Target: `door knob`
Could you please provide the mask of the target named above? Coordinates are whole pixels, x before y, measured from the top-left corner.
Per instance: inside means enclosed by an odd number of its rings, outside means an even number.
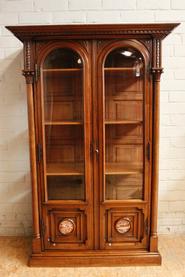
[[[98,155],[99,151],[98,148],[97,150],[96,148],[95,151]]]

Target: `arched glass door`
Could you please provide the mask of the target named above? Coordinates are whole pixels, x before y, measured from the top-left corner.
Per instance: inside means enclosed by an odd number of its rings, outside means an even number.
[[[104,129],[104,146],[105,144],[104,159],[104,194],[105,200],[118,200],[139,199],[143,199],[144,191],[144,175],[144,158],[143,160],[144,152],[143,142],[144,132],[144,107],[143,103],[144,99],[144,62],[140,53],[132,47],[124,47],[111,51],[106,58],[104,66],[104,82],[105,104]]]
[[[78,53],[68,48],[59,48],[50,52],[43,63],[42,72],[43,103],[44,109],[43,120],[44,118],[43,127],[45,146],[45,169],[46,199],[49,200],[85,200],[85,167],[84,163],[85,159],[84,142],[84,99],[83,94],[84,86],[83,73],[84,67],[82,59]]]

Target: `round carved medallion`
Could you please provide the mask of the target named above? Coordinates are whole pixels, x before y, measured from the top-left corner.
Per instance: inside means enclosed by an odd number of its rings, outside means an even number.
[[[131,227],[130,220],[129,218],[121,218],[117,220],[115,224],[115,228],[118,233],[123,234],[127,233],[129,231]]]
[[[70,234],[74,231],[75,225],[74,221],[71,219],[65,218],[67,219],[63,219],[59,224],[59,230],[62,235],[66,235]]]

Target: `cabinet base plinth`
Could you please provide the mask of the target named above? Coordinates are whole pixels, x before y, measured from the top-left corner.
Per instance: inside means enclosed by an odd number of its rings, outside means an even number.
[[[88,267],[109,266],[107,267],[114,266],[143,266],[145,265],[150,266],[157,265],[161,265],[161,256],[159,252],[147,252],[149,253],[137,254],[136,253],[121,255],[111,255],[109,252],[109,255],[97,253],[89,255],[87,254],[86,256],[78,254],[75,255],[74,252],[70,257],[69,255],[65,256],[49,256],[49,254],[46,256],[42,255],[32,255],[29,260],[29,266],[34,267]]]

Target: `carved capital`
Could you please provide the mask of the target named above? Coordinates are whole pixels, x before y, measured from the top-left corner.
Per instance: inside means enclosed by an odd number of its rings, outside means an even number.
[[[35,72],[31,70],[23,70],[22,73],[23,76],[25,77],[27,85],[28,84],[32,84],[34,82],[34,78]]]
[[[163,68],[152,68],[152,71],[151,69],[154,79],[154,80],[159,82],[160,80],[161,75],[163,72]]]

